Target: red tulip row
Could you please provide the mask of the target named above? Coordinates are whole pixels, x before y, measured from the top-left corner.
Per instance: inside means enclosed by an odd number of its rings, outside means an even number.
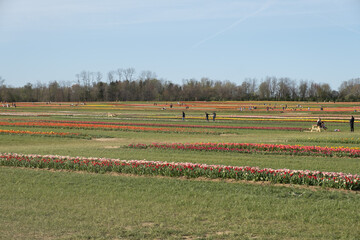
[[[190,178],[204,177],[213,179],[217,178],[256,181],[269,181],[274,183],[295,184],[309,185],[354,190],[359,190],[360,175],[355,175],[332,172],[325,172],[304,170],[272,169],[269,168],[261,169],[257,167],[248,167],[198,164],[192,163],[174,163],[139,160],[127,160],[96,158],[86,158],[48,155],[44,156],[38,155],[27,155],[4,153],[0,154],[0,165],[5,166],[14,166],[36,168],[59,169],[94,172],[98,173],[113,172],[143,175],[156,175],[174,177],[184,176]]]
[[[292,127],[266,127],[244,126],[237,126],[215,125],[198,125],[176,124],[169,124],[147,123],[143,123],[121,122],[111,122],[89,121],[77,121],[55,120],[47,120],[33,121],[32,119],[32,123],[33,122],[66,123],[87,124],[97,125],[101,124],[110,125],[135,126],[142,126],[161,127],[165,127],[188,128],[199,128],[222,129],[243,129],[266,130],[280,130],[297,131],[301,131],[305,129],[306,128]]]
[[[66,128],[89,129],[96,129],[119,130],[124,130],[141,131],[145,131],[168,132],[174,132],[197,133],[215,133],[207,130],[201,130],[191,129],[191,130],[183,128],[176,128],[156,127],[152,127],[130,126],[120,126],[108,124],[109,123],[103,124],[80,123],[53,122],[43,122],[33,121],[11,122],[5,122],[0,122],[0,126],[12,126],[45,127],[57,127]]]
[[[130,144],[129,147],[132,148],[142,148],[171,149],[182,150],[205,151],[234,152],[245,153],[269,153],[278,154],[301,155],[333,156],[342,157],[360,157],[360,149],[347,148],[343,147],[330,147],[308,146],[293,145],[271,144],[240,143],[154,143],[150,144]]]

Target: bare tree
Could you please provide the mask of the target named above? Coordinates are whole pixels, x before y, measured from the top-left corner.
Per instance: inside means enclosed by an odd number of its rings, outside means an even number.
[[[103,74],[102,73],[98,71],[96,74],[96,81],[97,83],[101,82],[102,78],[103,78]]]
[[[6,91],[5,79],[3,79],[0,75],[0,101],[4,101],[6,99],[7,89]]]
[[[329,84],[325,83],[323,83],[323,85],[322,83],[318,89],[318,96],[321,100],[325,100],[328,101],[333,97],[331,96],[332,90]]]
[[[310,84],[309,90],[308,88],[309,99],[313,101],[317,101],[320,100],[318,95],[319,91],[318,89],[320,88],[320,84],[312,82]]]
[[[290,100],[291,98],[290,80],[289,78],[280,78],[278,81],[278,91],[277,100]]]
[[[346,81],[345,81],[340,85],[339,92],[339,98],[346,101],[354,101],[360,98],[360,78],[356,78],[358,79],[353,79]]]
[[[94,72],[88,72],[89,78],[90,79],[91,79],[92,86],[94,84],[96,84],[96,73]]]
[[[118,81],[122,81],[122,79],[124,75],[124,70],[122,68],[118,68],[116,72],[118,75]]]
[[[80,74],[75,74],[75,76],[77,80],[77,84],[81,85],[80,84]]]
[[[306,81],[301,80],[300,83],[299,88],[299,92],[300,98],[301,100],[305,100],[306,96],[307,98],[308,90],[308,82]]]
[[[82,82],[84,87],[86,87],[86,88],[90,86],[90,82],[91,74],[89,71],[82,71],[80,74],[80,78]]]
[[[262,82],[261,83],[259,86],[258,91],[259,99],[262,100],[269,100],[270,98],[270,86],[271,82],[270,80],[266,80]]]
[[[0,87],[4,86],[5,80],[6,79],[3,79],[0,75]]]
[[[257,88],[257,80],[254,78],[246,78],[243,82],[241,86],[242,88],[243,94],[245,94],[244,97],[248,99],[253,99],[255,97]]]
[[[156,79],[157,77],[156,73],[149,71],[142,71],[139,76],[139,79],[143,81],[148,80]]]
[[[125,79],[125,80],[129,81],[133,81],[133,78],[135,74],[135,69],[133,68],[128,68],[123,71]]]
[[[109,71],[107,76],[109,85],[111,82],[114,82],[114,76],[115,72],[113,71]]]

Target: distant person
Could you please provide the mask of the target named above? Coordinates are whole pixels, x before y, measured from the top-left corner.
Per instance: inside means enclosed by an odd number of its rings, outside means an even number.
[[[326,128],[325,123],[323,120],[321,123],[321,128],[324,128],[322,129],[327,130],[327,126]]]
[[[206,111],[205,113],[207,122],[208,120],[209,122],[209,115]]]
[[[183,110],[182,115],[182,119],[184,122],[185,118],[185,112]]]
[[[216,112],[213,112],[213,121],[215,121],[216,116]]]
[[[354,120],[355,122],[354,116],[351,116],[350,123],[351,132],[354,132]]]
[[[321,127],[322,123],[321,118],[318,118],[317,122],[317,126]]]
[[[320,119],[322,118],[318,118],[317,122],[317,126],[325,130],[328,128],[325,126],[325,122]]]

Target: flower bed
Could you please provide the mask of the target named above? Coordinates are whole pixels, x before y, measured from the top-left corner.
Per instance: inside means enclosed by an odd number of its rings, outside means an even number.
[[[0,165],[5,166],[11,166],[40,168],[74,170],[100,173],[111,172],[125,173],[143,175],[156,175],[174,177],[182,177],[195,178],[202,177],[214,179],[216,178],[255,181],[269,181],[275,183],[308,185],[347,189],[352,190],[359,190],[360,175],[356,175],[332,172],[326,172],[303,170],[275,169],[266,168],[233,166],[199,164],[191,163],[175,163],[151,161],[139,160],[127,160],[96,158],[87,158],[47,155],[43,156],[39,155],[24,155],[12,153],[2,153],[0,156]]]
[[[288,141],[299,142],[307,142],[326,143],[330,143],[347,144],[360,144],[360,139],[359,137],[355,138],[337,138],[333,137],[333,138],[328,137],[322,138],[318,137],[320,138],[305,138],[291,139]]]
[[[203,151],[235,152],[244,153],[269,153],[278,154],[301,155],[305,155],[326,156],[349,157],[360,157],[360,149],[356,148],[334,147],[305,146],[295,145],[269,144],[241,143],[173,143],[153,143],[151,144],[131,144],[127,147],[134,148],[140,148],[147,149],[145,148],[168,149],[184,150]]]
[[[119,126],[106,123],[106,124],[79,123],[53,122],[40,122],[34,121],[28,122],[24,121],[20,122],[5,122],[0,122],[0,126],[17,126],[40,127],[54,127],[67,128],[88,129],[92,129],[115,130],[124,130],[141,131],[145,131],[168,132],[174,132],[197,133],[214,133],[213,131],[203,130],[199,130],[191,129],[191,130],[183,128],[177,128],[155,127],[151,127],[129,126]]]
[[[31,123],[38,124],[42,123],[71,124],[83,124],[95,126],[97,125],[101,125],[112,126],[110,125],[119,126],[137,126],[160,127],[164,127],[187,128],[197,128],[220,129],[244,129],[265,130],[278,130],[297,131],[301,131],[309,128],[291,127],[267,127],[245,126],[236,126],[214,125],[201,125],[179,124],[168,124],[146,123],[142,123],[120,122],[111,122],[89,121],[76,121],[54,120],[40,120],[36,121],[32,120],[33,121],[25,121],[29,124]],[[0,124],[6,124],[1,122],[0,122]]]
[[[35,136],[33,135],[40,136],[46,136],[65,137],[70,137],[87,138],[91,138],[90,136],[78,133],[60,132],[52,132],[54,131],[46,132],[36,131],[18,130],[6,130],[0,129],[0,134],[5,134],[24,135],[28,135]]]

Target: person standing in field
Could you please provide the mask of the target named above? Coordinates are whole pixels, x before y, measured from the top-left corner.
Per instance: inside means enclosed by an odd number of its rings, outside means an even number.
[[[184,122],[185,118],[185,112],[183,110],[182,115],[182,119]]]
[[[213,121],[215,121],[216,116],[216,112],[213,112]]]
[[[354,132],[354,120],[355,122],[354,116],[351,116],[350,123],[351,132]]]
[[[206,111],[205,113],[207,122],[208,120],[209,122],[209,115]]]

